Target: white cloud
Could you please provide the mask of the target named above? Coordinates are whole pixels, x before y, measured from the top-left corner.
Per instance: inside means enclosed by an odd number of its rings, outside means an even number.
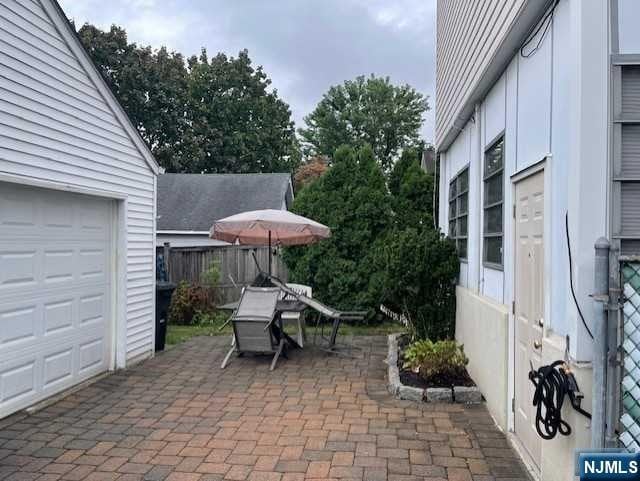
[[[142,15],[138,15],[123,23],[126,27],[127,32],[130,39],[144,45],[148,44],[157,47],[163,45],[170,49],[177,49],[179,41],[188,29],[190,31],[196,22],[188,16],[167,15],[157,12],[148,12]]]

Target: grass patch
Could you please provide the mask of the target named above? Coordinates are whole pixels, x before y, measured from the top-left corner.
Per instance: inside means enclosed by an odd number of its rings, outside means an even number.
[[[229,335],[233,332],[230,324],[226,326],[221,330],[218,329],[226,322],[229,317],[230,313],[220,311],[208,316],[198,316],[199,321],[197,324],[189,325],[184,325],[168,324],[167,328],[166,343],[169,347],[183,342],[198,336],[214,336]]]
[[[168,325],[167,328],[166,344],[170,346],[178,344],[197,336],[214,336],[227,335],[231,334],[231,328],[226,328],[221,331],[218,330],[218,326],[208,325]]]
[[[186,341],[194,337],[201,336],[218,336],[231,335],[232,329],[230,324],[220,331],[219,328],[228,318],[228,313],[216,313],[215,315],[196,325],[178,325],[168,324],[167,329],[166,345],[172,346]],[[339,335],[348,336],[360,336],[383,335],[400,332],[405,332],[405,327],[397,323],[389,322],[373,325],[354,325],[342,324],[339,330]],[[307,324],[307,338],[312,339],[316,330],[315,326]],[[331,329],[331,324],[324,324],[324,335],[329,336]]]

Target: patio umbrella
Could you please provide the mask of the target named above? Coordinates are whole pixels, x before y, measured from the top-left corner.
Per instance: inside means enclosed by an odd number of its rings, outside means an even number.
[[[269,274],[271,274],[271,244],[288,246],[310,244],[329,237],[332,233],[328,227],[312,220],[284,210],[267,209],[244,212],[215,221],[210,230],[210,238],[221,240],[231,243],[237,243],[247,245],[269,245]]]

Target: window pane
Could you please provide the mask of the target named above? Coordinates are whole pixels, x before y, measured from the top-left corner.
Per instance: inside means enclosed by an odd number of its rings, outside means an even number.
[[[486,180],[484,184],[484,206],[492,204],[503,200],[503,175],[504,174],[500,173]]]
[[[468,231],[467,230],[468,219],[466,215],[458,219],[457,234],[461,236],[467,236]]]
[[[449,199],[452,199],[456,197],[457,193],[457,180],[455,177],[452,182],[450,184],[449,195]]]
[[[457,242],[457,248],[459,257],[462,258],[466,259],[467,257],[467,240],[466,238],[464,239],[459,239]]]
[[[456,234],[456,221],[454,220],[449,222],[449,237],[454,238],[455,238]]]
[[[502,209],[502,205],[498,205],[484,210],[484,234],[502,233],[502,224],[503,218]]]
[[[484,239],[484,261],[496,264],[502,265],[502,237],[489,237]]]
[[[504,139],[502,138],[494,144],[485,154],[485,160],[484,173],[485,177],[503,168],[503,157]]]
[[[468,194],[466,193],[461,195],[460,195],[458,199],[458,215],[468,214]]]
[[[634,54],[640,53],[640,34],[638,27],[637,19],[640,14],[640,3],[635,0],[618,0],[618,21],[619,43],[619,53]]]
[[[467,167],[466,169],[462,171],[459,175],[458,180],[459,183],[458,188],[458,192],[463,192],[468,190],[469,183],[468,182],[469,171]]]
[[[453,201],[449,203],[449,219],[452,219],[456,217],[456,202],[454,199]]]

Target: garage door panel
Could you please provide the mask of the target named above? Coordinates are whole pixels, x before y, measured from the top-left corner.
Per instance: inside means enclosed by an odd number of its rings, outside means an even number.
[[[111,234],[113,209],[109,201],[79,195],[0,183],[0,417],[29,405],[107,369],[110,364],[111,347],[112,311],[110,289],[112,254]]]
[[[39,320],[39,311],[35,308],[35,326],[13,332],[6,342],[0,343],[0,366],[5,362],[14,361],[20,359],[28,359],[33,356],[48,355],[58,350],[70,347],[83,345],[87,342],[100,338],[107,338],[107,343],[110,336],[104,322],[91,322],[79,325],[74,319],[71,326],[44,333],[42,324]]]
[[[62,250],[56,249],[54,250],[45,250],[43,254],[43,276],[42,281],[45,283],[51,283],[72,282],[74,275],[74,249],[64,249]]]
[[[34,231],[37,221],[37,207],[28,196],[19,193],[14,190],[7,189],[0,194],[0,225],[4,230],[20,228],[21,229],[30,228]]]
[[[75,303],[73,297],[66,297],[62,299],[54,299],[49,302],[45,302],[44,307],[44,336],[50,336],[61,331],[73,328],[75,315],[74,316]]]
[[[104,338],[100,336],[79,345],[79,372],[81,373],[95,367],[99,367],[104,360],[104,350],[105,352]]]
[[[29,396],[33,396],[36,392],[36,359],[30,361],[19,363],[15,365],[9,365],[0,369],[0,403],[17,402],[22,398]]]
[[[33,249],[16,249],[17,246],[12,246],[0,247],[0,288],[22,288],[36,285],[37,271],[36,273],[37,255],[37,250]]]
[[[106,310],[104,294],[91,294],[79,299],[79,324],[84,325],[99,322],[104,322],[104,314]]]
[[[85,249],[80,249],[78,253],[78,274],[79,280],[101,282],[106,282],[106,273],[108,266],[108,257],[105,249],[97,248],[87,248]]]
[[[35,246],[36,240],[0,240],[0,297],[13,291],[23,295],[28,295],[30,291],[37,291],[59,287],[71,287],[90,284],[97,285],[104,285],[109,283],[110,279],[108,274],[111,258],[109,249],[105,242],[98,242],[93,240],[82,243],[56,240],[49,239],[46,246]],[[15,249],[18,242],[22,245],[22,249]]]
[[[35,340],[37,336],[37,328],[39,313],[36,305],[20,305],[1,311],[0,312],[0,349],[6,349],[17,344],[29,342]]]
[[[73,346],[65,349],[43,356],[43,389],[54,388],[55,385],[65,381],[71,380],[73,376],[73,361],[74,353]]]

